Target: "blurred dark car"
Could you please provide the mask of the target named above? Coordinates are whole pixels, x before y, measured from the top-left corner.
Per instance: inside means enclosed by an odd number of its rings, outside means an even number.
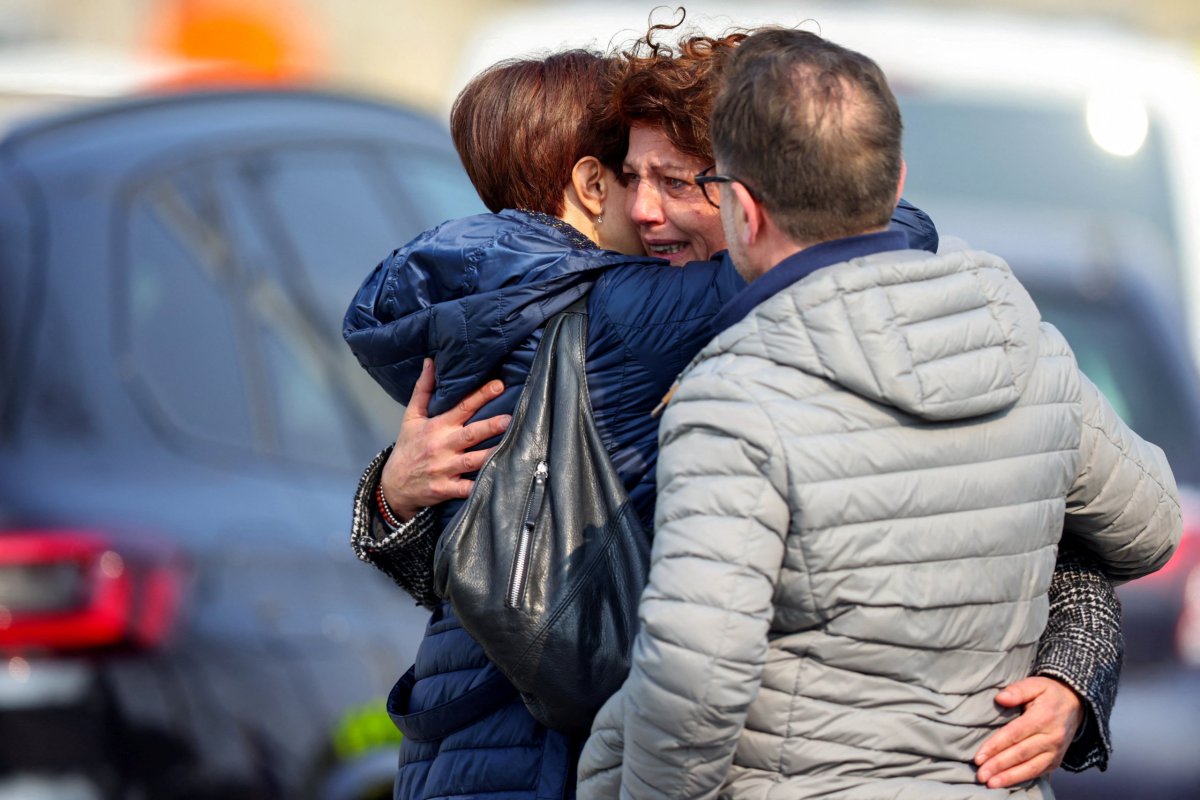
[[[1182,322],[1154,292],[1152,284],[1122,272],[1028,271],[1016,266],[1045,318],[1059,328],[1071,344],[1081,367],[1128,423],[1144,437],[1164,448],[1184,498],[1184,534],[1179,550],[1162,571],[1117,588],[1123,604],[1123,629],[1126,641],[1125,667],[1112,722],[1114,754],[1107,772],[1057,773],[1052,781],[1059,800],[1191,800],[1200,796],[1200,766],[1195,757],[1200,733],[1200,518],[1195,487],[1200,486],[1200,383],[1185,343]]]
[[[1187,575],[1200,564],[1200,518],[1195,487],[1200,487],[1200,387],[1185,344],[1182,327],[1147,290],[1146,286],[1133,280],[1107,283],[1100,277],[1083,292],[1064,283],[1053,284],[1044,279],[1026,280],[1045,318],[1057,326],[1072,345],[1082,370],[1099,388],[1125,421],[1143,437],[1162,447],[1183,494],[1185,506],[1185,534],[1178,551],[1163,569],[1149,577],[1120,586],[1129,669],[1136,671],[1145,666],[1190,659],[1185,632],[1182,628]]]
[[[427,615],[375,571],[355,561],[348,545],[350,501],[359,473],[374,452],[396,434],[400,412],[364,375],[340,339],[340,318],[359,281],[391,249],[433,223],[482,209],[441,126],[423,116],[381,103],[323,93],[247,91],[117,101],[22,123],[0,136],[0,637],[0,798],[340,798],[389,796],[396,734],[381,707],[389,686],[411,661]]]

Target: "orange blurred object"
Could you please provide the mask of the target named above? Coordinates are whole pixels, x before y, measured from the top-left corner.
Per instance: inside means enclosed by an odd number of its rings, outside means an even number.
[[[189,62],[189,68],[167,81],[168,88],[226,84],[305,84],[315,81],[324,71],[325,49],[302,3],[297,0],[159,0],[152,9],[147,28],[147,48],[152,57],[178,59]]]

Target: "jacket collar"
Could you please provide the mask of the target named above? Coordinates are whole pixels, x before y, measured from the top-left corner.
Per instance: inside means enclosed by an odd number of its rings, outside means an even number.
[[[515,211],[525,215],[535,222],[558,231],[565,236],[572,247],[581,250],[598,250],[598,245],[573,226],[561,219],[542,212],[525,209],[518,209]]]
[[[870,253],[817,270],[766,298],[741,321],[713,339],[692,363],[725,355],[749,356],[826,380],[865,399],[923,419],[941,421],[965,419],[1006,409],[1019,400],[1039,358],[1040,319],[1036,306],[1002,259],[980,251],[957,251],[939,255],[907,250]]]
[[[713,319],[714,332],[718,334],[744,318],[750,311],[773,295],[822,268],[876,253],[909,249],[908,239],[903,231],[890,230],[831,240],[813,245],[785,259],[745,288],[728,303]]]

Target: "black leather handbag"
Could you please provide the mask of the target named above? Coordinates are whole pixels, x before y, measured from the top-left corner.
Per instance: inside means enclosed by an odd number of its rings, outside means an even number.
[[[552,729],[585,734],[600,706],[620,686],[628,672],[631,646],[637,631],[637,604],[648,577],[649,542],[594,425],[584,369],[587,315],[585,297],[548,322],[507,433],[478,474],[473,491],[440,538],[434,562],[435,590],[450,600],[461,623],[514,686],[535,718]]]

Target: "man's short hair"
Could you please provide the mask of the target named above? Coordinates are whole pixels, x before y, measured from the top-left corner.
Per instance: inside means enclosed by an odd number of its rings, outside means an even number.
[[[711,131],[715,154],[722,170],[743,182],[765,207],[781,230],[798,242],[824,241],[886,226],[894,209],[902,161],[901,146],[902,123],[897,103],[880,68],[869,58],[804,30],[768,28],[754,32],[739,45],[723,72],[723,83],[715,102]]]
[[[516,59],[499,62],[473,78],[456,99],[451,111],[451,134],[465,170],[485,205],[493,212],[515,207],[560,216],[564,210],[564,193],[571,180],[572,169],[579,159],[591,155],[619,176],[627,145],[627,130],[601,120],[609,105],[605,87],[611,83],[609,72],[616,66],[613,59],[587,50],[570,50],[539,58]]]

